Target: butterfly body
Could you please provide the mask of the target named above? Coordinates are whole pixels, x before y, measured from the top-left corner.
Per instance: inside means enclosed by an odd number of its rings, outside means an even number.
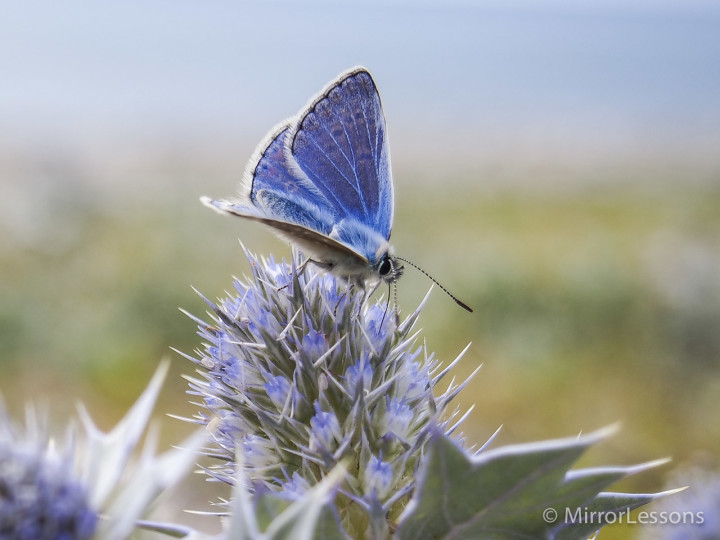
[[[276,126],[259,145],[248,165],[235,198],[216,200],[202,197],[203,203],[222,213],[234,215],[262,223],[282,238],[299,247],[316,264],[360,287],[369,282],[394,282],[401,276],[402,268],[393,255],[389,242],[394,212],[393,187],[385,122],[379,95],[372,77],[363,67],[345,71],[324,88],[298,115]]]

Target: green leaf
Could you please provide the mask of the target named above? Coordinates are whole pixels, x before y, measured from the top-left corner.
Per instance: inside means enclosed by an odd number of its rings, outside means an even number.
[[[412,499],[399,519],[397,538],[461,538],[518,539],[553,537],[556,530],[561,530],[564,525],[565,509],[596,503],[599,508],[623,508],[644,504],[656,496],[626,495],[627,499],[598,497],[600,490],[624,476],[655,465],[659,462],[628,468],[615,467],[567,472],[572,465],[589,446],[606,437],[613,430],[605,429],[586,436],[536,443],[508,446],[484,452],[474,458],[468,455],[440,432],[434,434],[419,475],[418,484]]]

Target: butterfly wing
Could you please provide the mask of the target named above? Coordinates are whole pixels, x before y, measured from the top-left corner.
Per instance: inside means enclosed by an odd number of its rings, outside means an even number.
[[[201,200],[203,204],[221,213],[233,215],[261,223],[271,228],[277,235],[291,243],[296,245],[318,262],[326,263],[339,274],[347,277],[355,275],[360,276],[367,275],[368,261],[358,253],[346,245],[316,231],[300,225],[263,216],[228,200],[215,200],[202,196]]]
[[[363,67],[344,72],[326,87],[297,117],[277,126],[258,147],[245,172],[236,199],[218,201],[204,198],[205,204],[221,212],[240,216],[266,224],[284,238],[298,245],[317,261],[327,263],[343,275],[367,276],[372,273],[371,268],[387,252],[393,214],[393,190],[384,118],[378,93],[370,74]]]
[[[335,218],[331,207],[306,179],[294,176],[286,161],[285,140],[289,130],[288,123],[283,123],[274,128],[258,147],[246,170],[235,198],[215,200],[208,197],[200,198],[203,204],[221,213],[234,215],[264,224],[287,241],[298,246],[315,260],[327,263],[343,275],[361,275],[367,272],[369,264],[366,258],[350,247],[330,237]]]
[[[363,68],[355,68],[342,74],[322,91],[299,116],[288,137],[287,146],[296,168],[293,172],[296,176],[306,178],[323,196],[333,210],[338,223],[347,220],[356,230],[366,228],[380,236],[386,243],[390,236],[393,217],[393,186],[384,116],[378,91],[370,74]]]
[[[245,207],[248,212],[258,212],[260,216],[299,225],[325,235],[330,234],[335,220],[334,212],[326,199],[308,180],[293,173],[287,156],[286,145],[291,126],[287,122],[276,127],[260,145],[247,167],[239,189],[238,197],[235,203]]]

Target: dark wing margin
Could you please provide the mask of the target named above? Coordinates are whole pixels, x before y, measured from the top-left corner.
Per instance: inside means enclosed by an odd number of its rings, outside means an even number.
[[[233,208],[236,215],[266,216],[271,219],[293,223],[312,229],[322,234],[329,234],[333,225],[333,209],[323,195],[302,174],[298,175],[296,166],[292,166],[292,158],[287,155],[286,141],[290,130],[290,124],[287,120],[270,131],[257,147],[247,166],[239,186],[237,197],[213,204],[211,199],[207,201],[212,208],[221,211],[229,211]]]
[[[389,239],[393,216],[393,189],[385,121],[379,94],[371,75],[363,68],[357,68],[342,74],[334,81],[301,113],[289,134],[287,144],[292,157],[302,173],[331,205],[338,219],[351,218],[369,227]]]

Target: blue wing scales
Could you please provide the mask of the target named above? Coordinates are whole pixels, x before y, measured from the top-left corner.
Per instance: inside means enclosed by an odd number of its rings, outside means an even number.
[[[335,220],[332,209],[323,195],[306,179],[300,178],[292,173],[286,158],[286,141],[290,129],[288,125],[282,125],[269,135],[265,148],[261,150],[255,162],[250,164],[247,174],[250,180],[249,198],[252,206],[262,211],[265,216],[307,227],[326,235],[331,232]]]
[[[391,232],[393,212],[393,190],[384,117],[378,92],[369,73],[362,68],[345,73],[314,101],[300,117],[290,133],[288,143],[290,154],[302,173],[322,194],[329,203],[338,218],[350,218],[380,234],[387,240]]]
[[[258,147],[245,172],[236,198],[228,200],[203,199],[204,203],[217,210],[264,223],[292,242],[298,243],[325,262],[333,259],[349,273],[367,273],[387,252],[393,217],[393,190],[384,118],[378,93],[370,74],[362,67],[343,73],[331,83],[296,117],[276,126]]]

